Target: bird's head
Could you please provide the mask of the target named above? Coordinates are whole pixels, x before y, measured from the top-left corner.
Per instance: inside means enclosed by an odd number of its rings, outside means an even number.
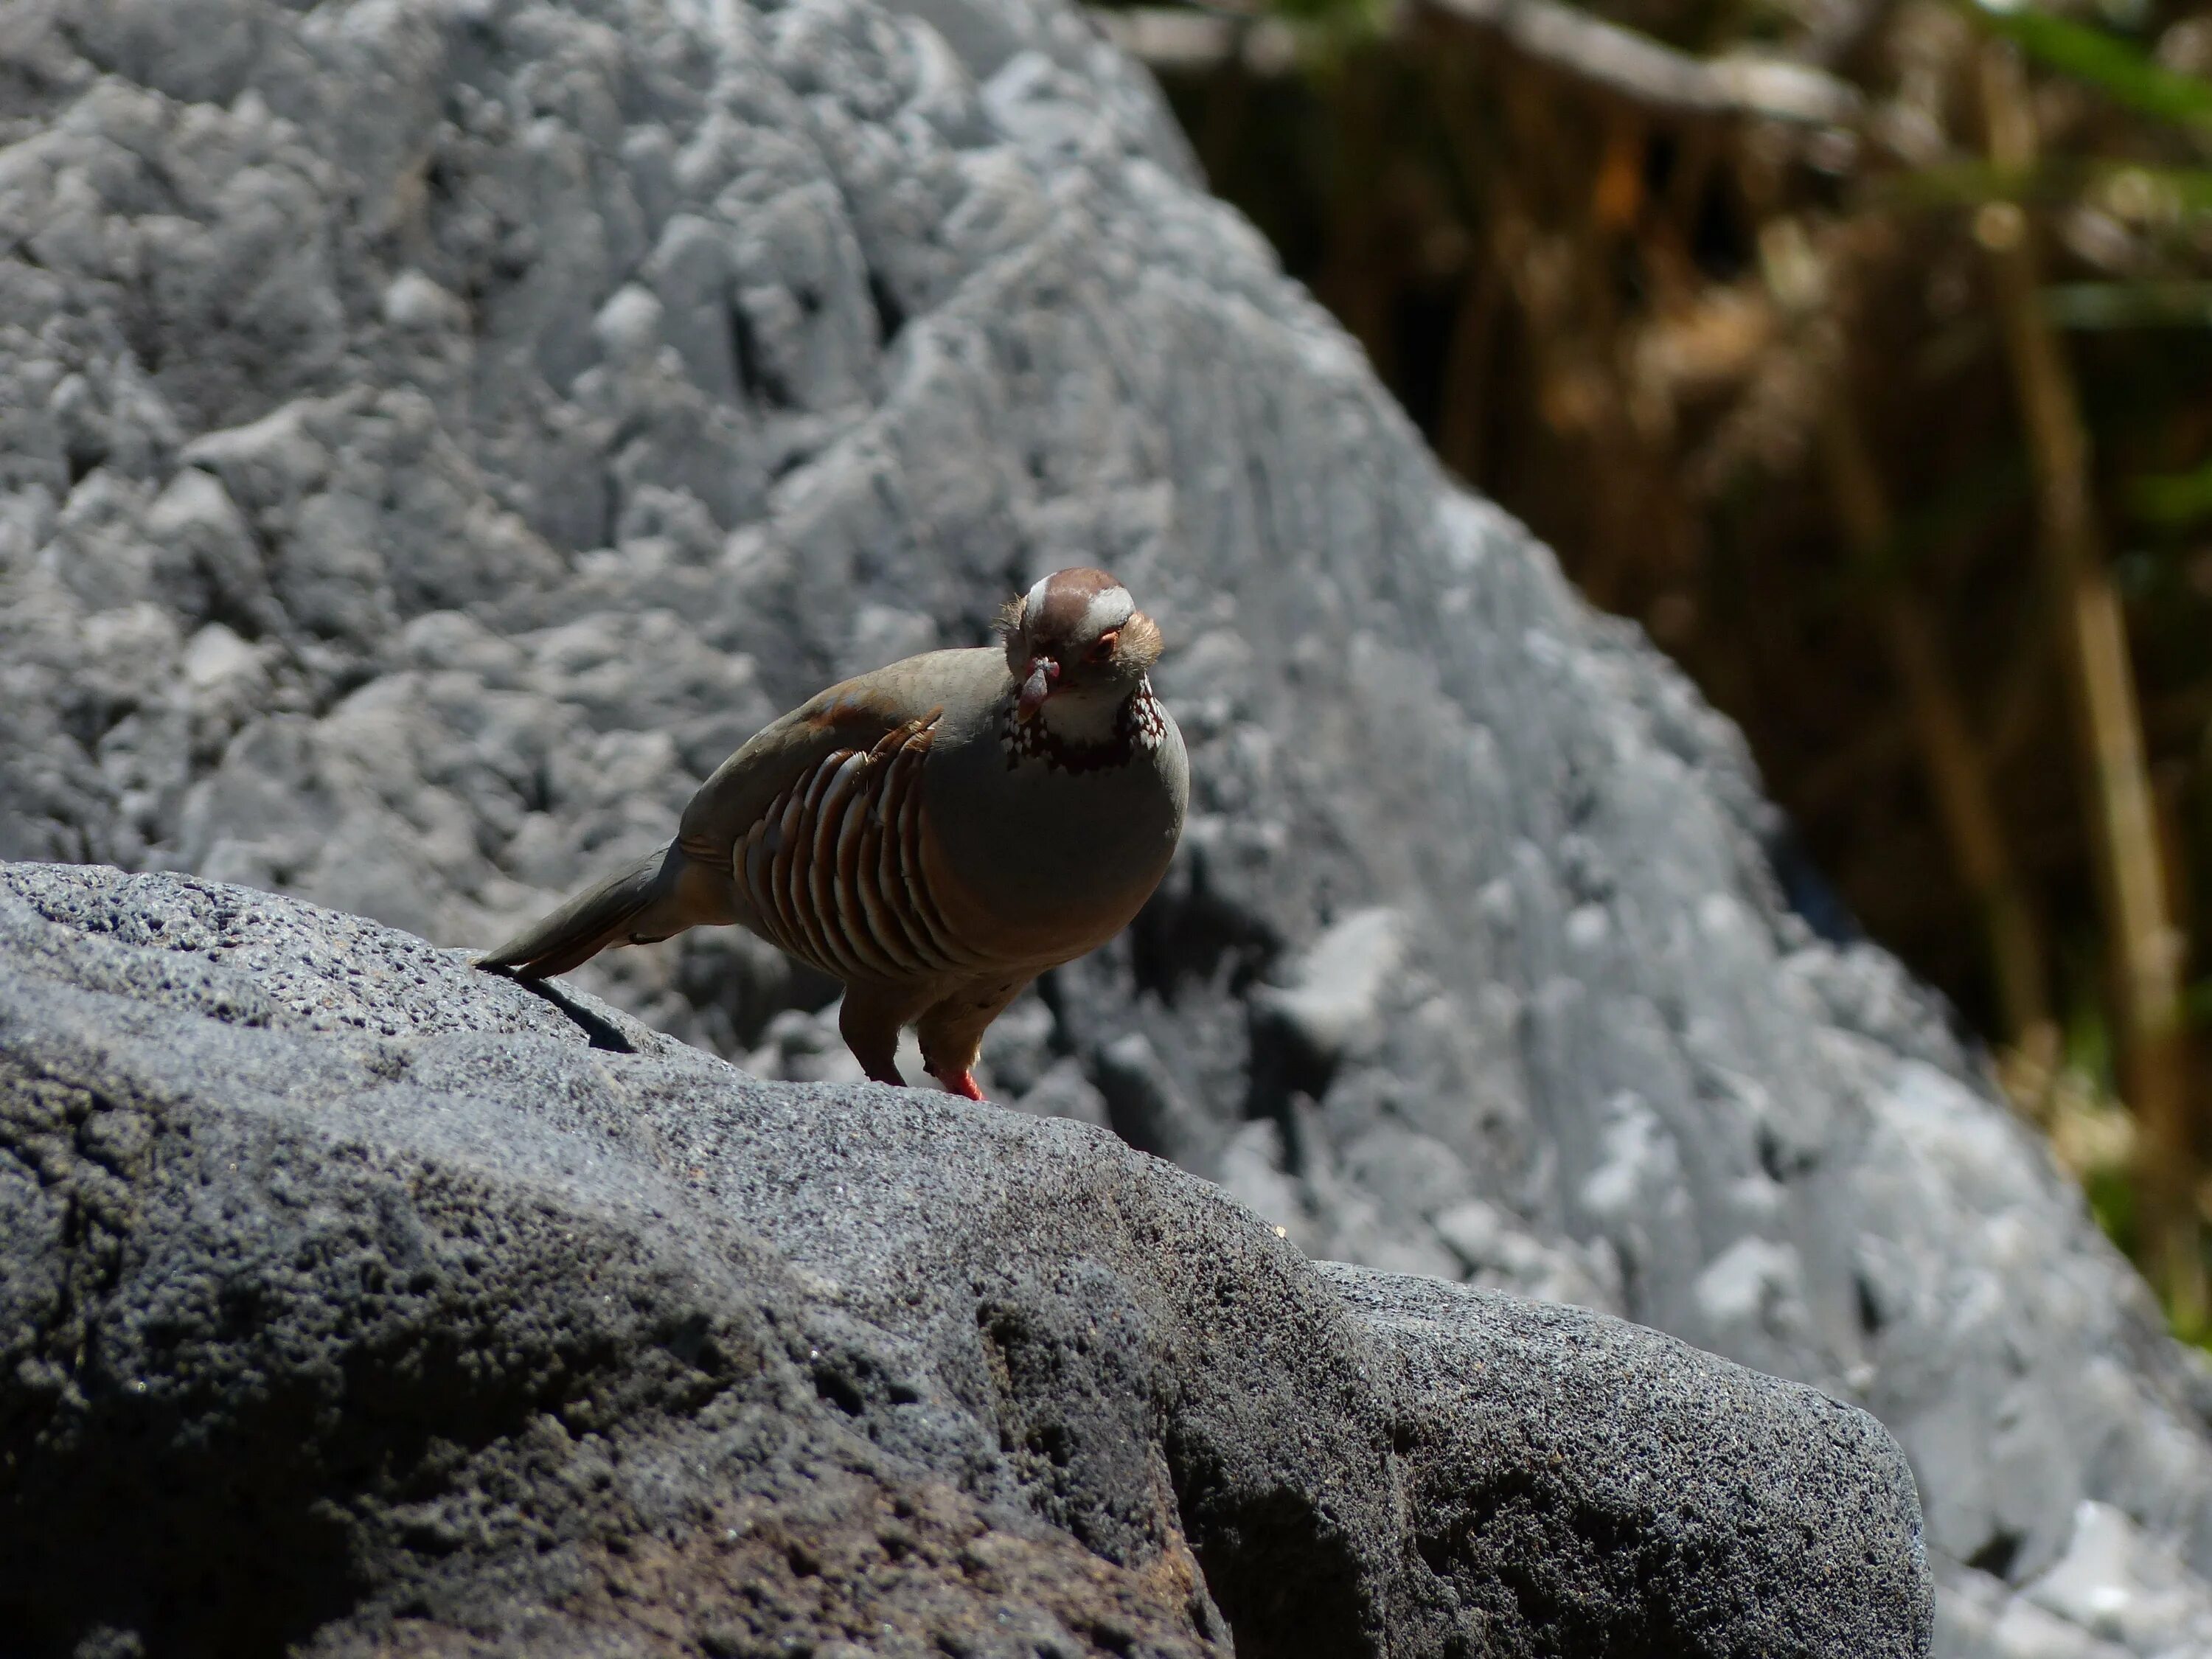
[[[1017,710],[1024,720],[1036,718],[1051,703],[1116,708],[1140,683],[1164,648],[1160,629],[1150,617],[1136,609],[1131,593],[1114,576],[1096,568],[1070,568],[1048,574],[1005,607],[1000,620],[1009,668],[1018,682]]]

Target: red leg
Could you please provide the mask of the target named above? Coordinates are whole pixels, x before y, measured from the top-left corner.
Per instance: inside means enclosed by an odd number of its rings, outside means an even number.
[[[971,1070],[963,1069],[953,1077],[947,1078],[939,1073],[934,1073],[951,1092],[975,1102],[984,1102],[986,1098],[975,1080]]]
[[[969,982],[927,1008],[916,1028],[927,1069],[955,1094],[979,1103],[986,1099],[971,1074],[984,1030],[1029,981],[1025,976],[1007,980],[983,980]]]

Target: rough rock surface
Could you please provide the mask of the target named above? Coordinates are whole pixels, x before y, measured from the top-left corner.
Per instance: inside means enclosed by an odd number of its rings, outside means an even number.
[[[1894,1442],[1864,1413],[1601,1315],[1308,1260],[1220,1191],[1087,1126],[874,1086],[764,1084],[600,1006],[562,1008],[407,935],[240,888],[79,866],[0,866],[0,1621],[9,1653],[584,1653],[1202,1656],[1632,1653],[1906,1658],[1926,1650],[1932,1600],[1911,1479]]]
[[[2168,1600],[2212,1614],[2212,1458],[2203,1386],[2035,1141],[2012,1124],[1931,1002],[1875,951],[1815,937],[1775,878],[1774,825],[1735,736],[1631,629],[1591,617],[1520,528],[1449,485],[1351,347],[1234,215],[1206,198],[1152,88],[1059,0],[12,0],[0,12],[0,854],[189,871],[303,895],[456,944],[486,942],[580,879],[659,841],[693,782],[757,721],[839,672],[979,635],[1001,595],[1053,564],[1103,562],[1137,586],[1176,646],[1160,680],[1192,740],[1196,791],[1185,857],[1137,928],[1004,1020],[988,1057],[998,1091],[1042,1113],[1091,1121],[1229,1186],[1311,1255],[1583,1301],[1867,1406],[1912,1458],[1946,1593],[1938,1646],[1951,1654],[2150,1652],[2160,1619],[2095,1612]],[[581,981],[657,1027],[786,1079],[846,1076],[814,985],[728,935],[618,957]]]

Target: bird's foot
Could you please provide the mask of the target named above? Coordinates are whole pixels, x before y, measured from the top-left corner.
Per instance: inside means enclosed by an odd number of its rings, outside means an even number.
[[[976,1083],[970,1069],[963,1069],[954,1076],[947,1077],[941,1073],[933,1073],[950,1092],[969,1100],[981,1103],[987,1100]]]

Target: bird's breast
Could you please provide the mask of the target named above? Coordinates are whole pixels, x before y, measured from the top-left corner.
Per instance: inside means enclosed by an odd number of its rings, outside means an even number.
[[[982,730],[946,735],[932,753],[925,776],[924,863],[951,923],[970,936],[988,939],[1024,961],[1062,961],[1096,946],[1126,926],[1164,875],[1180,834],[1187,801],[1187,767],[1180,732],[1155,702],[1148,738],[1109,763],[1068,763],[1045,752],[1012,753],[995,722]]]

